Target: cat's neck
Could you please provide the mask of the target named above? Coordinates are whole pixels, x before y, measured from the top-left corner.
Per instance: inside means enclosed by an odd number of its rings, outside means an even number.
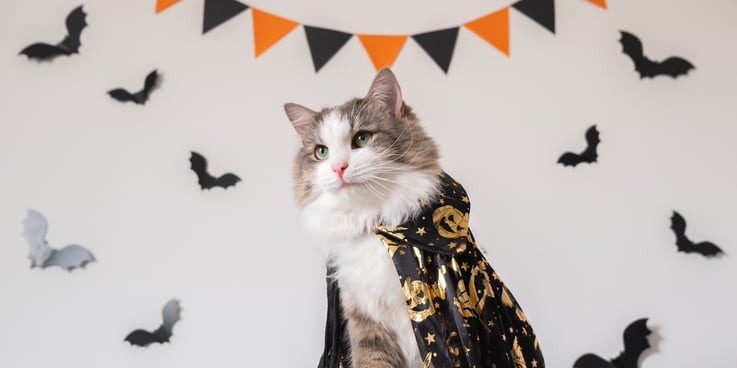
[[[405,172],[396,176],[393,183],[375,191],[369,190],[354,192],[348,195],[338,192],[329,192],[323,193],[305,205],[301,210],[301,219],[306,229],[319,240],[331,242],[344,242],[372,233],[377,225],[396,226],[416,216],[421,210],[421,202],[430,200],[439,190],[439,179],[440,171],[430,170]]]

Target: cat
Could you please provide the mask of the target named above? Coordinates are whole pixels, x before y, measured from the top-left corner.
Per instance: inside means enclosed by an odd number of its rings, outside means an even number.
[[[390,69],[384,67],[376,75],[365,97],[352,99],[340,105],[316,111],[294,103],[284,104],[284,110],[303,143],[294,160],[293,172],[295,196],[302,224],[322,245],[328,261],[328,292],[336,306],[329,303],[327,335],[338,334],[327,338],[321,367],[445,368],[443,364],[461,364],[461,346],[467,355],[477,354],[476,350],[490,351],[454,331],[465,328],[444,320],[442,316],[459,316],[465,320],[461,325],[470,326],[468,317],[492,316],[486,326],[474,325],[480,332],[479,342],[488,341],[484,336],[493,329],[497,311],[484,311],[484,300],[494,294],[489,275],[496,276],[476,249],[461,212],[444,207],[430,215],[423,215],[433,204],[445,203],[446,189],[465,195],[465,191],[444,172],[439,163],[439,150],[434,140],[429,137],[410,107],[404,103],[398,81]],[[421,268],[426,267],[422,245],[411,247],[396,242],[405,239],[406,224],[419,224],[420,219],[431,217],[437,222],[426,227],[439,239],[467,239],[457,257],[471,256],[473,273],[461,272],[455,257],[427,252],[427,262],[434,261],[439,266],[422,279]],[[510,335],[508,361],[517,360],[519,355],[534,350],[535,368],[543,368],[536,339],[521,350],[516,335]],[[482,282],[484,293],[480,299],[474,294],[470,299],[459,294],[445,302],[446,279],[458,288],[476,290],[476,282]],[[534,337],[521,311],[500,282],[494,286],[511,310],[524,320],[525,335]],[[419,255],[416,265],[403,270],[400,259],[410,250]],[[492,364],[488,357],[478,359],[479,364]],[[426,229],[417,227],[417,233],[424,236]]]

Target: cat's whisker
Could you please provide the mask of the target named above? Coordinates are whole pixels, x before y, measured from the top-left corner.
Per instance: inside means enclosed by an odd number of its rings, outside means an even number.
[[[374,187],[372,186],[370,182],[366,181],[367,182],[363,182],[362,185],[369,189],[369,190],[375,194],[379,197],[383,196],[382,195],[382,193]]]
[[[393,156],[391,160],[388,161],[389,163],[398,161],[409,152],[410,152],[413,146],[414,142],[414,135],[410,129],[410,135],[409,144],[405,150],[401,152],[397,155]],[[394,146],[399,140],[410,125],[406,125],[391,145],[383,150],[378,152],[379,155],[383,155],[387,152],[391,151]],[[407,163],[414,163],[414,157]]]

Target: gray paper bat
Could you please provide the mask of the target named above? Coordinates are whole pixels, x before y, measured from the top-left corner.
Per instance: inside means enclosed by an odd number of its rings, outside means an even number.
[[[28,216],[23,220],[24,228],[23,236],[27,239],[29,246],[29,256],[32,268],[36,267],[45,268],[51,266],[57,266],[69,270],[79,267],[83,267],[87,263],[94,260],[93,255],[84,247],[74,244],[69,245],[60,249],[51,248],[46,241],[46,237],[48,226],[47,221],[43,215],[37,211],[28,208]]]

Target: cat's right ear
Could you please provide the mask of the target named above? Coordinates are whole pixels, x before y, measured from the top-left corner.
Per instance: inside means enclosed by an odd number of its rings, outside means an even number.
[[[288,103],[284,105],[284,109],[288,117],[301,139],[304,141],[305,137],[317,114],[315,111],[295,103]]]

